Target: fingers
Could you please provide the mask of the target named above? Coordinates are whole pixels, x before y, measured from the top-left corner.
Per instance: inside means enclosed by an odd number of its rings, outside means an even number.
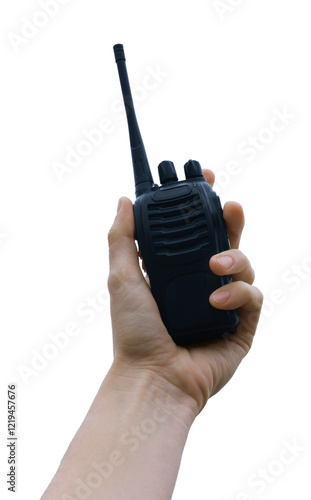
[[[236,202],[230,201],[225,204],[223,208],[223,215],[226,222],[228,235],[231,247],[232,248],[238,248],[240,241],[245,222],[243,210],[242,206]]]
[[[231,273],[233,281],[217,290],[211,295],[209,300],[212,306],[218,309],[227,310],[239,309],[240,324],[239,329],[239,335],[245,335],[243,342],[250,346],[251,340],[249,336],[255,333],[263,300],[263,295],[256,287],[252,286],[254,279],[254,272],[247,257],[239,250],[233,249],[214,256],[210,259],[210,266],[212,271],[216,274],[222,276]]]
[[[221,276],[230,275],[232,276],[233,281],[243,281],[251,285],[254,282],[255,274],[253,269],[247,257],[239,250],[233,249],[234,250],[229,250],[213,256],[210,260],[210,267],[213,272],[217,275]]]
[[[203,170],[203,174],[207,182],[213,187],[215,180],[215,176],[214,172],[208,169],[201,169]]]
[[[210,296],[210,302],[213,307],[224,310],[231,310],[241,308],[245,311],[252,312],[260,310],[263,299],[262,293],[255,287],[245,282],[240,281],[238,282],[233,282],[220,288]]]
[[[252,286],[254,279],[254,272],[247,257],[240,250],[234,249],[213,256],[210,260],[210,268],[216,274],[221,276],[231,274],[233,281],[217,290],[210,296],[209,300],[212,306],[218,309],[227,310],[239,309],[240,324],[239,329],[239,334],[245,334],[249,345],[251,341],[249,335],[255,333],[263,300],[263,295],[256,287]]]
[[[108,235],[109,250],[110,272],[108,282],[109,292],[115,293],[121,290],[127,282],[132,282],[142,283],[146,284],[139,266],[136,244],[134,238],[135,226],[134,219],[133,206],[131,202],[128,198],[122,197],[120,201],[119,209],[116,217]]]
[[[226,222],[229,240],[230,240],[231,248],[238,248],[245,221],[242,207],[239,203],[235,202],[227,202],[224,206],[223,211],[223,215]],[[214,172],[208,169],[203,169],[203,174],[207,182],[213,187],[215,180],[215,176]]]

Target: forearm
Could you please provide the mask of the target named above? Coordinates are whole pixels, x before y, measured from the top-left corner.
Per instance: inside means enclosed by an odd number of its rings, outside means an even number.
[[[72,500],[76,499],[107,500],[167,500],[171,498],[180,464],[181,457],[190,427],[196,415],[196,405],[178,389],[156,377],[152,371],[140,372],[134,369],[129,374],[114,365],[102,384],[94,401],[86,417],[71,443],[54,478],[43,496],[41,500]]]

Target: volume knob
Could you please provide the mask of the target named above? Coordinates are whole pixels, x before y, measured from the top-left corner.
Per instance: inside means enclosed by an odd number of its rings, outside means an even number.
[[[178,181],[178,180],[175,168],[173,162],[169,161],[163,161],[158,165],[159,176],[161,184],[164,184],[170,182]]]
[[[203,177],[203,174],[201,166],[199,162],[192,160],[190,160],[184,165],[185,175],[187,179],[197,177]]]

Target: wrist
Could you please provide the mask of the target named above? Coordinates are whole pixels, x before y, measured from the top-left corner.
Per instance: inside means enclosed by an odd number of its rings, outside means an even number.
[[[82,488],[96,498],[117,499],[134,498],[138,500],[149,499],[171,499],[183,451],[191,425],[196,415],[197,404],[179,389],[166,381],[154,370],[139,367],[115,360],[99,389],[91,407],[68,449],[60,465],[59,470],[43,498],[81,498],[78,493]]]
[[[132,408],[132,412],[149,417],[151,413],[156,418],[165,420],[164,415],[170,416],[168,420],[172,425],[179,425],[188,431],[199,411],[197,401],[179,388],[153,369],[149,368],[143,368],[115,359],[103,383],[102,388],[107,391],[111,392],[117,400],[122,401],[127,404],[127,408]]]

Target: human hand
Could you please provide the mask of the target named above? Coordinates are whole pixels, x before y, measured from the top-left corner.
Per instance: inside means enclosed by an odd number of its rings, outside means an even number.
[[[218,275],[232,275],[232,282],[222,287],[211,295],[210,304],[219,309],[238,309],[240,324],[237,331],[234,335],[204,344],[188,347],[177,346],[170,337],[161,319],[159,311],[148,284],[139,265],[139,258],[134,238],[135,227],[132,202],[126,198],[121,198],[117,215],[108,236],[109,243],[110,269],[108,284],[111,300],[111,314],[114,348],[114,361],[112,370],[128,379],[152,374],[152,382],[166,389],[168,385],[174,390],[183,394],[196,414],[200,412],[209,398],[217,392],[228,382],[251,347],[259,317],[263,299],[261,292],[253,286],[254,272],[247,258],[238,248],[244,224],[243,208],[237,203],[231,201],[225,204],[223,212],[232,249],[213,256],[210,261],[211,270]],[[213,186],[214,174],[209,170],[203,170],[206,180]]]

